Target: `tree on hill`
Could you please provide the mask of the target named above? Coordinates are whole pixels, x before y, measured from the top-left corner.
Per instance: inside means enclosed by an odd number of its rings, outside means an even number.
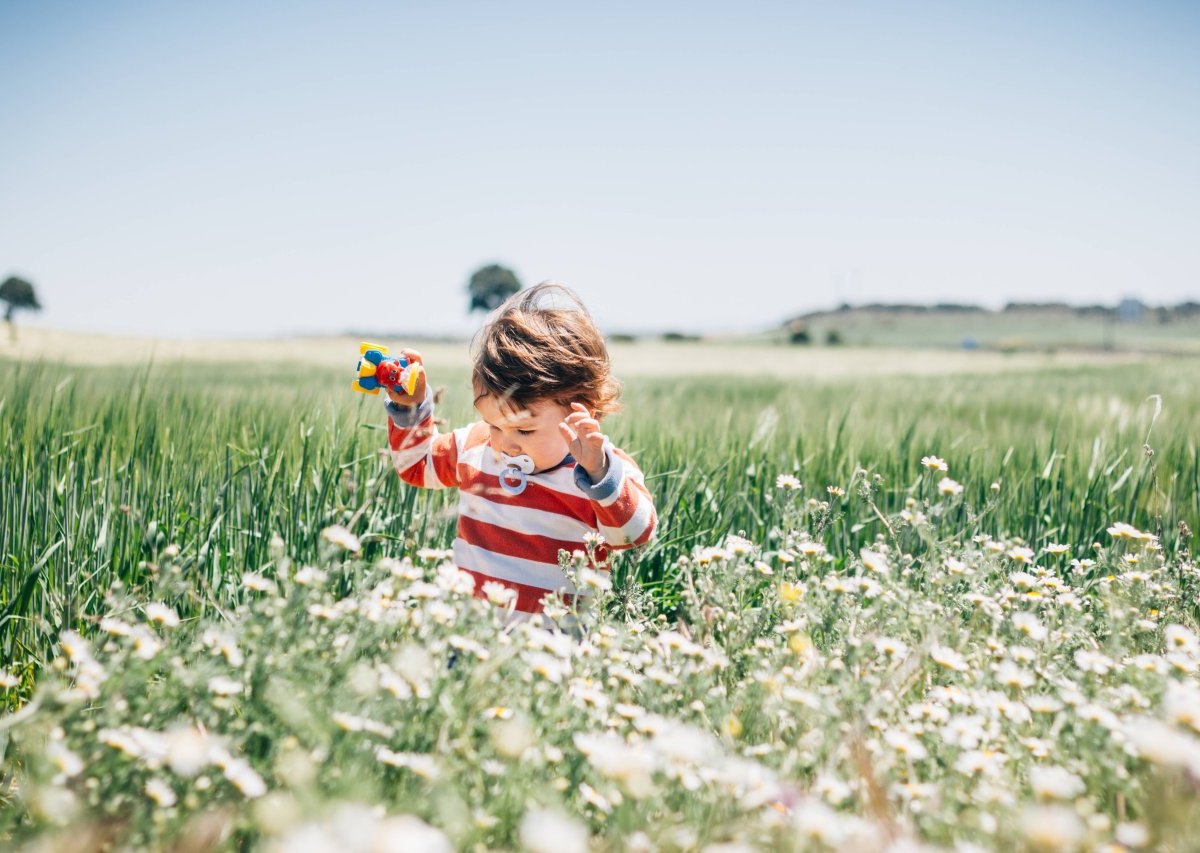
[[[20,309],[38,311],[42,310],[33,286],[30,282],[16,276],[10,276],[0,287],[0,301],[7,303],[4,319],[9,328],[10,339],[15,341],[16,335],[14,319],[15,312]]]
[[[481,268],[472,275],[468,285],[470,300],[469,312],[480,311],[488,312],[495,309],[509,297],[521,289],[521,285],[515,274],[510,270],[495,263]]]

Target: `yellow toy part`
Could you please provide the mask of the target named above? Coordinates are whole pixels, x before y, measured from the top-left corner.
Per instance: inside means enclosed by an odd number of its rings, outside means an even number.
[[[402,378],[402,386],[410,397],[414,394],[420,377],[423,372],[423,366],[414,362],[408,366]]]

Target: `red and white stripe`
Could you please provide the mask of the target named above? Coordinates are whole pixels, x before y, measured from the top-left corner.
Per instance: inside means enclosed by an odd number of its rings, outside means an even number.
[[[611,496],[593,501],[575,482],[574,462],[529,477],[525,491],[516,497],[499,486],[500,463],[490,444],[486,424],[478,423],[439,435],[431,413],[418,426],[406,429],[388,420],[388,439],[393,463],[404,482],[423,488],[460,488],[458,531],[453,550],[457,566],[476,577],[475,594],[482,597],[484,583],[497,582],[517,592],[516,609],[523,612],[539,612],[542,598],[548,591],[564,591],[569,596],[576,592],[558,566],[558,552],[585,550],[585,535],[598,532],[606,543],[598,549],[600,560],[606,560],[610,549],[623,549],[646,543],[652,538],[658,521],[652,499],[634,459],[616,449],[610,450],[623,476]]]

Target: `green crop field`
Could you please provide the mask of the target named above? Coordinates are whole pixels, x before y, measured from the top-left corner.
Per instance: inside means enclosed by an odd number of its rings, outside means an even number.
[[[605,428],[643,467],[661,518],[655,542],[596,575],[582,553],[563,558],[593,597],[504,633],[500,609],[468,596],[442,552],[453,539],[455,495],[410,490],[388,468],[382,402],[351,393],[346,371],[284,362],[86,366],[0,360],[0,746],[4,753],[0,844],[71,848],[323,849],[353,824],[359,849],[597,850],[883,849],[902,840],[997,849],[1186,848],[1198,831],[1194,781],[1200,778],[1200,693],[1196,551],[1200,517],[1200,362],[1185,358],[981,373],[902,369],[905,351],[877,351],[880,369],[823,375],[665,375],[629,370],[624,408]],[[462,362],[430,371],[445,391],[438,414],[457,427],[472,415]]]

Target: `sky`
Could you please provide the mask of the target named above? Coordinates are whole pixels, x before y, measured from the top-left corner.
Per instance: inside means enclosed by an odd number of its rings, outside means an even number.
[[[467,315],[466,280],[479,265],[501,262],[528,284],[555,278],[575,288],[606,332],[741,332],[767,328],[799,313],[849,302],[970,302],[999,308],[1007,300],[1111,303],[1131,295],[1158,305],[1200,297],[1200,2],[772,2],[446,3],[78,2],[0,0],[0,278],[14,273],[34,282],[45,310],[17,321],[54,328],[179,337],[248,337],[372,330],[433,334],[466,334],[480,323]]]

